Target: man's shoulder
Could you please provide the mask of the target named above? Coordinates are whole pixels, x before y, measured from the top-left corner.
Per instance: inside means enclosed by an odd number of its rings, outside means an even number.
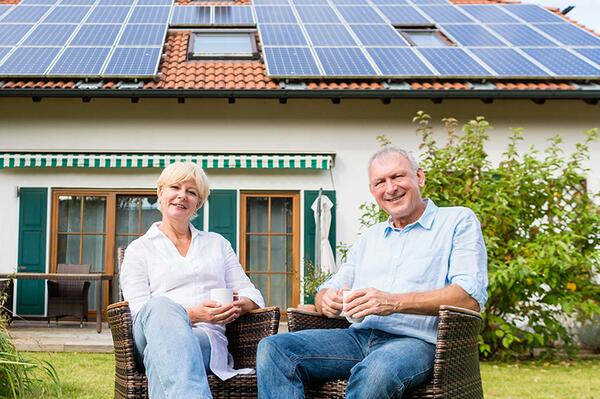
[[[476,218],[475,214],[470,208],[462,206],[450,206],[446,207],[438,207],[437,217],[448,218],[459,220],[469,218]]]

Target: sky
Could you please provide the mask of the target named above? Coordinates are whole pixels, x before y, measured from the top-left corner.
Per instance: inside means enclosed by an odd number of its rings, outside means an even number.
[[[559,8],[562,10],[568,6],[573,5],[576,7],[567,15],[572,19],[584,25],[598,33],[600,33],[600,0],[521,0],[522,3],[529,3]]]

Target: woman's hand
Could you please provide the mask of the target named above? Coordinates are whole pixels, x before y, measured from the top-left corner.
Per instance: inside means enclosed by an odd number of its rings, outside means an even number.
[[[217,324],[227,324],[233,321],[239,317],[242,311],[241,306],[237,303],[239,300],[235,301],[229,305],[221,306],[217,301],[207,300],[192,308],[187,309],[188,315],[191,323],[194,324],[199,322],[203,322]]]

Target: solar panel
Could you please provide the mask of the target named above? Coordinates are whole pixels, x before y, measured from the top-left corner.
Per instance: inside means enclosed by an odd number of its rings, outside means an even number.
[[[476,48],[471,51],[501,77],[531,77],[548,76],[548,73],[543,70],[519,53],[517,50],[509,48]]]
[[[577,48],[576,51],[577,52],[598,65],[600,65],[600,48]]]
[[[368,0],[335,0],[335,5],[369,5],[369,4]]]
[[[357,45],[355,41],[344,25],[338,24],[337,25],[331,24],[308,24],[304,26],[306,31],[314,47],[315,46],[355,46]]]
[[[21,0],[19,4],[22,5],[53,5],[58,1],[56,0]]]
[[[92,8],[88,6],[58,6],[51,11],[43,20],[44,23],[73,23],[77,24],[81,22],[85,16]]]
[[[422,11],[430,17],[430,18],[438,23],[472,23],[475,21],[463,13],[457,7],[450,5],[434,5],[430,6],[423,6],[417,7]]]
[[[407,0],[371,0],[371,3],[377,5],[407,5],[412,4]]]
[[[296,10],[300,18],[303,23],[341,23],[340,19],[331,7],[327,6],[296,6]]]
[[[155,46],[163,46],[166,33],[166,25],[144,24],[129,24],[131,25],[126,25],[118,43],[119,46],[146,46],[150,47]]]
[[[497,33],[514,46],[524,47],[525,46],[555,46],[557,45],[540,34],[527,25],[519,24],[498,24],[496,25],[488,25],[488,27]]]
[[[329,77],[353,77],[376,76],[377,73],[361,50],[355,47],[339,48],[315,48],[316,52],[324,71],[324,76]]]
[[[508,45],[506,44],[480,25],[472,24],[461,24],[459,25],[441,25],[442,29],[452,37],[459,45],[470,47],[486,47],[490,46],[495,47],[499,46],[504,47]]]
[[[253,4],[258,5],[289,5],[289,4],[288,0],[253,0]]]
[[[108,5],[119,6],[117,5],[126,6],[131,6],[134,4],[135,0],[99,0],[97,4],[98,5],[106,6]],[[139,0],[137,4],[141,4]]]
[[[484,23],[515,23],[519,22],[517,19],[505,12],[500,8],[495,5],[465,5],[460,8],[469,14],[477,20]]]
[[[0,66],[0,75],[23,76],[42,76],[60,51],[60,47],[18,47]]]
[[[138,6],[144,6],[148,5],[153,6],[169,6],[173,5],[174,0],[138,0],[137,3]]]
[[[114,51],[105,69],[102,74],[104,76],[120,76],[118,77],[129,76],[135,77],[144,76],[154,76],[157,70],[161,52],[161,47],[152,47],[146,48],[142,47],[130,48],[122,48],[118,47]]]
[[[483,77],[492,75],[466,52],[462,49],[458,48],[449,48],[422,48],[417,49],[437,71],[441,76],[466,76],[475,77],[479,76]]]
[[[171,17],[170,26],[209,26],[211,23],[211,8],[206,6],[175,6]]]
[[[14,7],[3,16],[1,20],[2,23],[36,23],[49,11],[51,7],[47,6],[28,6],[20,6]]]
[[[564,22],[564,19],[549,11],[537,5],[529,4],[524,5],[520,4],[518,5],[506,5],[500,6],[505,10],[527,22],[531,23],[552,22]]]
[[[12,47],[0,47],[0,65],[1,63],[3,58],[11,51]]]
[[[348,23],[382,23],[386,22],[375,10],[375,9],[369,6],[338,6],[337,10]]]
[[[265,46],[307,46],[308,44],[299,25],[290,24],[286,25],[274,24],[261,24],[259,27],[259,32],[262,44]]]
[[[421,5],[442,4],[451,4],[449,0],[411,0],[411,2],[417,5]]]
[[[13,46],[20,42],[29,32],[33,26],[33,24],[0,24],[0,45],[4,45]]]
[[[95,24],[83,24],[69,45],[74,46],[113,46],[121,29],[121,25]]]
[[[417,25],[431,25],[432,21],[420,13],[417,9],[410,6],[380,6],[378,8],[383,15],[394,25],[408,25],[412,26]]]
[[[64,46],[67,42],[77,27],[79,25],[73,24],[66,25],[64,24],[40,24],[34,29],[22,44],[28,46]]]
[[[431,70],[416,54],[412,48],[367,48],[367,51],[384,76],[429,76],[434,74]]]
[[[9,10],[12,6],[13,5],[1,4],[0,5],[0,18],[1,18],[3,14]]]
[[[565,45],[578,46],[600,46],[600,38],[569,23],[561,23],[559,24],[535,24],[534,26],[548,35]]]
[[[166,23],[169,19],[171,7],[153,6],[146,6],[142,7],[134,7],[131,15],[127,23],[133,23],[154,24],[152,23],[162,24]]]
[[[123,23],[127,17],[130,11],[130,7],[118,6],[99,6],[95,8],[87,18],[86,23]]]
[[[256,16],[258,23],[297,23],[295,15],[292,11],[291,7],[281,6],[255,6]]]
[[[96,4],[96,0],[60,0],[58,4],[61,5],[94,5]]]
[[[351,29],[358,38],[362,45],[367,46],[407,46],[408,44],[394,28],[387,24],[372,24],[368,25],[350,25]]]
[[[329,5],[329,4],[328,0],[290,0],[292,4],[299,5]]]
[[[264,54],[268,75],[273,76],[288,76],[301,77],[306,76],[310,77],[317,76],[321,74],[314,58],[309,48],[305,47],[264,47]]]
[[[98,48],[90,47],[67,47],[50,70],[48,74],[56,76],[99,76],[103,66],[109,54],[111,49],[107,47]]]
[[[600,69],[594,67],[568,51],[560,48],[525,48],[523,51],[552,71],[554,73],[563,77],[600,77]]]
[[[251,6],[219,6],[214,8],[215,20],[215,25],[242,26],[254,26],[255,22]]]

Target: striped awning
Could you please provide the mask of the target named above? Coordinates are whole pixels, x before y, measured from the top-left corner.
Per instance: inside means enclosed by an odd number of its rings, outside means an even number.
[[[130,153],[54,153],[6,152],[0,154],[0,169],[5,168],[163,168],[169,164],[176,162],[194,162],[206,169],[317,169],[326,170],[333,167],[334,154],[216,154]]]

